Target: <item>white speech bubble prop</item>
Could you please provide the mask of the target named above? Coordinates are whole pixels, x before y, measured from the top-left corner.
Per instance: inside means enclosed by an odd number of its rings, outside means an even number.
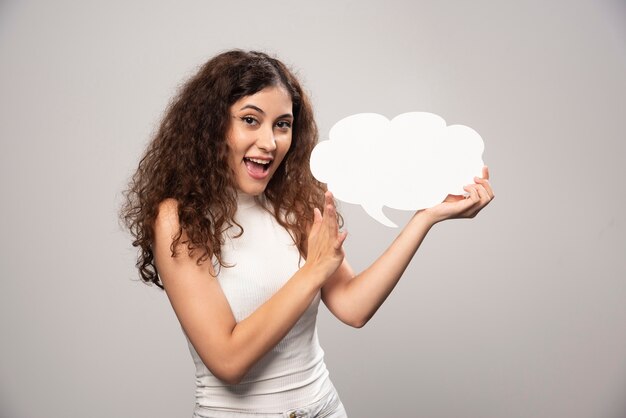
[[[320,181],[326,183],[337,199],[348,203],[359,204],[372,217],[386,226],[398,227],[383,214],[383,206],[403,210],[416,210],[431,207],[443,201],[448,194],[464,195],[463,185],[474,183],[473,177],[482,175],[484,143],[479,134],[471,128],[461,125],[446,126],[445,120],[436,114],[424,112],[409,112],[397,116],[390,121],[384,116],[373,113],[356,114],[342,119],[331,128],[328,141],[321,142],[314,148],[310,162],[313,175]]]

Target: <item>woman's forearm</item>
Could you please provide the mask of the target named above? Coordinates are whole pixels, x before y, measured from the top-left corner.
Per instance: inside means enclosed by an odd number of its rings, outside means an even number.
[[[325,301],[331,311],[343,321],[355,327],[361,327],[367,323],[386,299],[396,285],[430,229],[435,223],[431,217],[424,211],[419,211],[411,219],[392,243],[374,263],[362,272],[342,283],[337,284],[337,288],[332,290],[332,294],[327,296]]]
[[[390,246],[371,266],[361,273],[353,277],[349,268],[340,271],[338,285],[331,280],[328,287],[337,286],[324,299],[332,312],[345,322],[358,327],[363,326],[374,314],[394,288],[428,232],[433,225],[446,219],[465,218],[474,218],[495,196],[489,181],[489,169],[485,166],[482,171],[482,178],[474,177],[474,183],[464,186],[465,195],[449,195],[438,205],[417,212]]]
[[[238,383],[255,363],[281,341],[292,328],[310,305],[320,289],[324,279],[323,275],[306,264],[287,281],[283,287],[249,316],[235,325],[225,346],[225,355],[229,363],[228,380],[234,383]]]

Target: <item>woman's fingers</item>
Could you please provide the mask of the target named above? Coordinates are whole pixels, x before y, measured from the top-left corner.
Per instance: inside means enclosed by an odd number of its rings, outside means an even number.
[[[489,199],[494,199],[495,195],[491,186],[488,180],[487,179],[475,177],[474,180],[476,184],[480,185],[484,188],[488,195]]]
[[[486,189],[483,185],[479,183],[473,186],[477,192],[481,204],[485,204],[489,202],[490,198],[490,197]]]
[[[330,236],[334,236],[336,233],[336,215],[334,209],[332,205],[326,205],[325,209],[324,218],[325,226]]]
[[[469,202],[472,202],[472,205],[477,203],[480,201],[480,197],[477,190],[476,189],[475,185],[466,185],[468,186],[464,186],[464,190],[468,192],[469,194],[466,199],[471,201]]]
[[[335,204],[332,192],[326,190],[325,195],[325,214],[324,212],[325,217],[329,222],[329,227],[333,226],[333,227],[337,225],[337,216]],[[338,228],[333,228],[336,229]]]
[[[475,177],[475,182],[483,187],[487,193],[489,199],[493,199],[495,196],[490,184],[488,180]]]
[[[476,177],[474,179],[475,183],[480,184],[485,188],[490,199],[494,199],[495,195],[489,181],[489,170],[487,166],[484,166],[482,170],[482,178]]]
[[[314,215],[313,224],[310,231],[309,235],[316,235],[319,230],[321,226],[323,219],[319,209],[318,208],[314,208]]]
[[[325,194],[325,201],[326,205],[330,204],[334,206],[334,202],[332,192],[328,191],[326,191]]]
[[[482,171],[482,178],[486,180],[489,180],[489,171],[488,166],[483,166]]]
[[[314,223],[316,223],[318,224],[322,222],[322,216],[320,211],[318,208],[314,208]]]
[[[341,249],[344,242],[347,236],[347,231],[345,230],[340,232],[339,231],[337,242],[336,240],[335,250],[337,250],[337,251]]]
[[[455,217],[461,217],[472,216],[477,206],[480,205],[481,198],[475,185],[468,185],[464,186],[464,190],[469,193],[463,203],[459,205],[459,209]]]
[[[343,231],[344,232],[339,232],[338,218],[335,203],[332,192],[326,190],[325,197],[325,205],[324,220],[330,239],[335,239],[335,244],[334,246],[336,250],[340,249],[344,241],[347,236],[347,232]]]
[[[464,211],[461,214],[472,218],[485,206],[490,202],[491,198],[487,190],[482,183],[474,183],[476,184],[464,186],[464,189],[470,193],[467,200],[470,200],[472,204]]]
[[[334,207],[334,201],[332,193],[330,191],[326,191],[325,194],[325,207],[326,209],[329,205],[330,206]]]

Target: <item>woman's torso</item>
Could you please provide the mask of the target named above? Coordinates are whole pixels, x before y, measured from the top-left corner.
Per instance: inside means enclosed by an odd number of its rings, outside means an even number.
[[[306,405],[317,401],[333,390],[323,358],[324,353],[319,344],[316,327],[316,319],[320,296],[319,291],[311,304],[289,333],[248,372],[240,384],[227,385],[212,375],[202,362],[194,348],[188,340],[190,351],[196,366],[196,402],[200,407],[217,409],[254,412],[278,412],[301,405]],[[282,287],[285,282],[298,270],[301,259],[297,248],[288,232],[252,196],[239,194],[238,207],[235,218],[245,231],[239,238],[232,237],[240,231],[236,226],[227,230],[225,243],[222,247],[222,257],[225,264],[234,266],[219,269],[217,278],[230,305],[237,323],[252,313]]]

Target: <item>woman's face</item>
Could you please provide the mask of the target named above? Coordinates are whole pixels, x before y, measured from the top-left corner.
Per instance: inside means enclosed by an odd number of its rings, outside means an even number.
[[[230,147],[229,164],[235,174],[238,189],[246,194],[257,195],[262,194],[272,176],[283,160],[291,144],[293,119],[292,110],[292,103],[289,93],[281,86],[272,86],[264,89],[252,95],[243,97],[232,105],[230,109],[231,119],[227,135],[227,141]]]

